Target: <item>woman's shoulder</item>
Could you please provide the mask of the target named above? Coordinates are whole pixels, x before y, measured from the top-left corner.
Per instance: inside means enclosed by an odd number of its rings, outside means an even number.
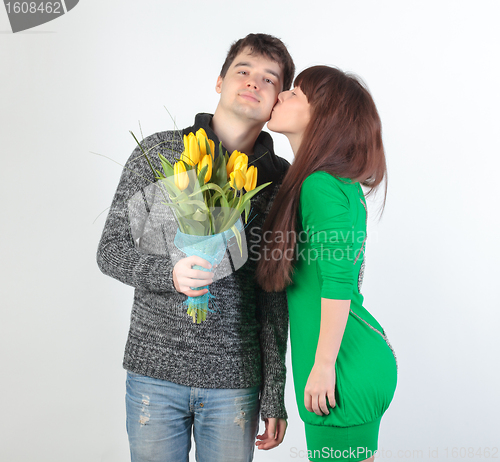
[[[322,194],[326,193],[335,195],[340,194],[345,195],[347,199],[349,195],[348,191],[354,187],[356,187],[356,183],[347,178],[337,177],[325,171],[316,171],[308,176],[304,181],[301,190],[301,194],[313,194],[315,193]]]
[[[299,216],[304,228],[313,223],[325,222],[333,219],[338,221],[341,216],[346,223],[351,221],[351,214],[355,203],[353,193],[350,188],[355,187],[355,183],[348,179],[336,177],[324,171],[317,171],[308,176],[303,182],[300,194],[299,209]]]

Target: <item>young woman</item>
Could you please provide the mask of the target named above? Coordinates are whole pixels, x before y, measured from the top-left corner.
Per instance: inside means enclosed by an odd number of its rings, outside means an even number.
[[[303,71],[295,80],[295,89],[280,94],[268,125],[270,130],[286,134],[291,144],[295,159],[286,176],[263,229],[263,239],[257,276],[260,284],[268,291],[287,289],[290,319],[293,376],[299,413],[305,425],[309,460],[328,460],[371,461],[376,450],[380,420],[391,401],[396,387],[397,375],[396,360],[382,327],[363,306],[363,297],[360,292],[363,275],[367,211],[362,185],[371,191],[382,183],[386,175],[386,166],[381,134],[381,123],[374,103],[369,93],[357,79],[335,68],[316,66]]]

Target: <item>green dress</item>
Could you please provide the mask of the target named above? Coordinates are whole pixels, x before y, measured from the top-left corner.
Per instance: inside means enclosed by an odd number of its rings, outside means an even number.
[[[372,456],[377,448],[378,433],[381,417],[390,404],[396,388],[397,368],[395,357],[382,327],[372,315],[363,307],[363,297],[360,292],[364,266],[364,254],[366,238],[366,202],[360,185],[347,179],[336,178],[325,172],[315,172],[305,179],[301,190],[298,217],[298,235],[297,260],[293,276],[293,282],[287,290],[290,318],[292,365],[296,397],[300,416],[305,424],[309,460],[333,459],[338,460],[361,461]],[[319,416],[304,407],[304,389],[314,362],[321,321],[321,298],[343,300],[351,300],[350,312],[335,365],[336,377],[336,405],[327,416]]]

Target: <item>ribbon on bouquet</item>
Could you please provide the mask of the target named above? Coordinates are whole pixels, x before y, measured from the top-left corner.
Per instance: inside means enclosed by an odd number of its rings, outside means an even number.
[[[212,266],[217,265],[222,261],[227,249],[228,243],[234,235],[233,231],[230,229],[221,233],[205,236],[192,235],[183,233],[178,229],[174,241],[174,243],[178,249],[185,253],[187,257],[196,255],[208,261]],[[214,312],[208,306],[210,300],[216,298],[210,291],[209,286],[199,287],[193,289],[200,290],[205,288],[209,291],[202,295],[195,297],[189,297],[183,302],[188,307],[187,312],[193,318],[193,322],[200,323],[206,320],[207,311]],[[205,271],[212,271],[195,264],[193,268]],[[239,219],[236,224],[237,229],[241,232],[243,227]]]

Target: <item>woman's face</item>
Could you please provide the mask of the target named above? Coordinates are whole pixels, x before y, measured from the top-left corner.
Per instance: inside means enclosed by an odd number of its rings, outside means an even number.
[[[305,94],[301,91],[300,87],[295,87],[294,89],[282,92],[278,95],[278,100],[271,113],[271,118],[267,124],[269,129],[276,132],[284,134],[288,137],[292,145],[294,152],[298,149],[302,136],[310,120],[311,114],[311,110],[310,105]]]

